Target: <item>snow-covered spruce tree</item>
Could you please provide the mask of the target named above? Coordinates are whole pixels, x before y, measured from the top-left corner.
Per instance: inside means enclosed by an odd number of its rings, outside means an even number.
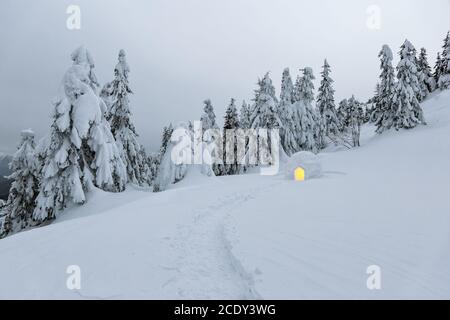
[[[169,143],[174,130],[172,123],[170,123],[169,126],[163,128],[163,131],[161,140],[161,144],[159,152],[159,158],[161,159],[164,155],[166,153],[167,147]]]
[[[326,59],[321,73],[322,77],[321,84],[318,90],[319,92],[317,99],[317,106],[322,117],[324,122],[325,128],[325,135],[329,136],[337,134],[339,130],[339,126],[338,119],[336,114],[336,110],[334,96],[335,91],[332,86],[333,82],[330,76],[331,71],[330,66]]]
[[[183,179],[187,172],[187,164],[182,160],[183,156],[187,156],[192,153],[191,135],[188,124],[184,123],[177,126],[176,130],[173,130],[170,138],[167,142],[166,149],[159,166],[158,173],[153,185],[153,192],[160,192],[166,190],[169,185],[179,182]],[[190,143],[182,143],[187,141]],[[176,161],[180,160],[180,162]]]
[[[158,151],[147,155],[148,157],[148,164],[150,169],[152,180],[152,185],[157,176],[159,164],[160,164],[160,159]]]
[[[241,107],[239,115],[239,123],[241,128],[244,129],[249,129],[251,125],[251,117],[252,113],[250,107],[246,102],[245,100],[244,100]]]
[[[344,99],[340,101],[339,104],[337,111],[337,115],[339,120],[340,125],[341,125],[340,129],[341,131],[347,126],[346,119],[348,119],[349,110],[349,106],[348,99]]]
[[[377,107],[378,105],[381,93],[381,84],[377,83],[375,88],[373,97],[370,98],[367,102],[368,106],[367,110],[368,114],[367,113],[368,118],[368,122],[374,123],[375,122],[379,119],[381,115],[380,112]]]
[[[351,126],[351,120],[352,116],[355,112],[355,110],[359,110],[358,111],[362,120],[364,116],[364,111],[362,107],[362,104],[353,96],[349,99],[345,99],[340,102],[339,106],[338,111],[342,118],[342,126],[343,130],[347,130],[352,127]]]
[[[353,95],[348,102],[349,111],[348,115],[348,119],[345,120],[351,132],[352,140],[352,147],[360,147],[360,135],[361,125],[363,124],[364,116],[364,111],[362,107],[360,102],[356,100]]]
[[[312,106],[315,98],[314,91],[314,86],[313,82],[315,79],[312,68],[306,67],[300,70],[303,72],[303,76],[299,78],[296,83],[294,98],[294,101],[299,101],[303,102],[308,106]]]
[[[238,128],[239,130],[239,119],[235,103],[235,99],[231,99],[230,103],[227,109],[224,117],[223,138],[224,161],[223,174],[226,175],[233,175],[239,173],[238,156],[237,133]]]
[[[282,124],[277,111],[278,101],[275,95],[275,89],[269,74],[268,72],[264,77],[264,78],[258,81],[258,88],[255,92],[254,105],[251,124],[251,128],[256,130],[263,129],[268,130],[268,139],[265,141],[258,136],[258,149],[256,152],[260,163],[270,165],[274,163],[270,156],[272,152],[271,148],[272,142],[272,137],[269,130],[275,129],[279,129]]]
[[[436,82],[435,82],[431,68],[428,62],[428,57],[427,52],[425,48],[421,48],[421,49],[417,63],[418,63],[418,69],[422,72],[423,76],[423,81],[426,87],[427,87],[428,93],[433,92],[436,88]]]
[[[319,128],[318,124],[320,120],[318,115],[313,107],[314,97],[314,87],[313,80],[315,79],[312,68],[308,68],[301,69],[303,75],[298,77],[295,85],[293,98],[294,102],[292,109],[292,116],[295,126],[296,141],[298,146],[298,151],[305,150],[316,152],[320,149],[320,143],[318,143]]]
[[[196,157],[194,150],[196,142],[194,132],[195,126],[191,126],[190,122],[182,122],[175,127],[166,147],[166,151],[161,161],[156,179],[154,180],[153,187],[153,192],[160,192],[165,190],[172,184],[178,183],[182,180],[189,174],[194,174],[210,177],[214,176],[212,165],[208,155],[211,142],[209,132],[205,132],[204,139],[201,148],[203,152],[201,163],[196,163]]]
[[[204,101],[204,106],[203,110],[204,112],[202,116],[201,117],[202,129],[205,131],[211,129],[217,129],[219,128],[216,122],[216,117],[213,106],[211,100],[208,99]]]
[[[428,89],[426,82],[426,77],[424,73],[422,71],[419,65],[419,59],[417,56],[417,51],[415,47],[413,50],[414,62],[417,69],[418,86],[416,94],[419,101],[420,102],[421,102],[427,97],[430,92]]]
[[[363,123],[365,124],[370,122],[370,118],[372,113],[371,105],[372,104],[368,102],[361,104],[363,105],[364,115]]]
[[[49,150],[50,142],[51,144],[50,134],[46,134],[45,136],[38,140],[35,150],[36,161],[37,167],[38,176],[40,177],[44,167],[46,163],[47,155],[47,151]]]
[[[279,117],[282,124],[280,128],[280,136],[283,147],[285,151],[289,156],[299,151],[299,148],[297,144],[296,125],[293,118],[294,87],[290,73],[289,67],[283,71],[282,78],[279,107],[278,108]]]
[[[169,126],[165,126],[163,129],[161,136],[161,143],[160,147],[158,151],[154,156],[150,157],[149,156],[150,167],[152,172],[153,178],[154,179],[157,177],[160,165],[165,154],[174,130],[172,123],[170,123]]]
[[[394,105],[396,83],[394,66],[392,65],[393,55],[392,51],[388,45],[384,45],[379,54],[379,57],[381,61],[381,67],[380,84],[378,96],[375,107],[374,115],[372,117],[377,127],[377,132],[380,133],[390,129],[393,125],[396,114],[395,103]]]
[[[82,204],[86,202],[86,192],[95,186],[106,191],[116,192],[123,191],[127,180],[126,169],[119,151],[117,147],[108,122],[105,118],[106,105],[96,92],[97,84],[93,71],[94,65],[92,58],[89,53],[84,47],[80,47],[72,55],[73,64],[65,74],[60,92],[54,103],[55,109],[47,146],[45,163],[42,169],[40,188],[33,217],[36,221],[41,222],[55,218],[57,214],[71,203]]]
[[[279,128],[281,122],[278,116],[277,109],[278,101],[275,95],[275,89],[271,79],[269,73],[267,73],[262,80],[258,81],[259,88],[255,91],[255,95],[254,104],[251,123],[251,128],[261,128],[270,129]]]
[[[441,68],[439,76],[438,85],[441,90],[449,89],[450,87],[450,31],[449,31],[444,41],[443,51],[442,54],[441,59],[442,59],[440,67]]]
[[[439,88],[439,80],[442,72],[443,60],[439,51],[437,54],[436,63],[434,69],[433,75],[436,85],[436,89]]]
[[[341,123],[340,144],[349,148],[354,147],[360,146],[359,140],[361,127],[364,122],[366,116],[364,108],[364,104],[360,102],[353,96],[349,100],[345,99],[340,102],[338,112],[340,119]]]
[[[214,150],[212,151],[214,159],[216,160],[213,166],[214,171],[215,175],[219,176],[224,174],[223,171],[223,164],[221,160],[223,159],[223,141],[222,137],[218,134],[220,130],[216,122],[216,117],[212,103],[210,99],[204,100],[203,114],[200,119],[202,127],[203,134],[209,130],[214,130],[218,132],[210,138],[212,139],[211,144],[215,146]]]
[[[37,160],[35,154],[35,148],[34,133],[30,130],[24,130],[21,134],[22,139],[19,147],[14,155],[10,164],[10,168],[13,172],[8,178],[13,180],[9,193],[8,199],[3,210],[4,214],[3,223],[0,223],[0,238],[12,233],[14,233],[35,225],[32,216],[35,206],[35,201],[38,191],[39,185],[37,167]]]
[[[403,128],[408,129],[413,128],[420,124],[426,124],[420,104],[417,98],[419,83],[415,61],[413,45],[408,40],[401,46],[400,55],[400,61],[397,67],[397,76],[398,80],[395,87],[395,92],[393,100],[393,109],[395,113],[393,121],[393,125],[397,130]],[[386,125],[382,127],[389,127],[390,120],[388,120]]]
[[[239,115],[239,125],[240,129],[239,133],[237,137],[238,141],[238,147],[240,143],[242,150],[238,150],[238,161],[240,172],[246,172],[251,165],[245,163],[245,157],[248,153],[249,138],[246,134],[251,127],[252,113],[251,106],[247,104],[245,100],[244,100],[241,107]]]
[[[118,58],[118,63],[114,69],[115,79],[104,87],[102,91],[101,96],[106,102],[108,109],[106,114],[106,118],[109,122],[118,147],[122,155],[127,168],[128,181],[137,185],[148,185],[150,178],[145,171],[146,161],[146,155],[144,150],[141,150],[141,146],[138,141],[138,136],[136,132],[135,127],[131,119],[131,114],[129,96],[132,92],[129,83],[129,75],[130,69],[126,60],[126,54],[124,50],[120,50]]]
[[[289,68],[285,68],[283,72],[282,77],[280,96],[280,105],[288,105],[292,103],[293,103],[294,85],[292,81],[292,77],[291,77]]]
[[[143,180],[143,186],[151,186],[153,181],[155,177],[154,173],[152,169],[152,164],[153,166],[152,160],[147,154],[143,145],[140,145],[139,157],[142,159],[142,171],[141,169]]]

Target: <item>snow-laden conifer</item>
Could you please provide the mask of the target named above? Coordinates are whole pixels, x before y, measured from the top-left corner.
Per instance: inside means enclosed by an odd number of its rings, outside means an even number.
[[[278,130],[282,124],[278,112],[278,100],[275,95],[275,89],[269,74],[268,72],[264,77],[264,78],[258,81],[258,88],[255,92],[254,104],[251,124],[251,128],[257,131],[261,129],[267,130],[268,134],[267,139],[261,139],[258,134],[258,146],[257,155],[260,163],[269,165],[272,164],[273,160],[271,156],[272,152],[271,146],[275,141],[271,142],[274,137],[271,134],[273,130]]]
[[[245,100],[244,100],[240,109],[239,115],[239,119],[240,127],[243,129],[249,129],[251,125],[251,117],[252,113],[250,105],[247,104]]]
[[[121,152],[127,168],[128,181],[137,185],[147,185],[151,179],[148,175],[148,171],[146,171],[146,164],[147,157],[139,142],[135,127],[131,119],[132,115],[130,108],[130,103],[129,96],[132,92],[129,83],[129,77],[130,69],[126,59],[126,54],[124,50],[120,50],[118,58],[118,62],[114,70],[115,79],[104,87],[101,95],[104,99],[108,107],[106,117],[110,124],[112,132],[116,140],[118,148]]]
[[[338,134],[339,130],[339,126],[338,119],[336,113],[336,109],[334,97],[335,90],[333,88],[333,82],[334,82],[330,76],[331,70],[330,66],[326,60],[325,60],[322,73],[321,71],[322,78],[320,86],[318,90],[319,92],[317,99],[317,107],[323,119],[325,128],[325,135],[329,136]]]
[[[375,111],[376,115],[373,115],[373,119],[377,128],[377,132],[380,133],[390,129],[394,125],[394,121],[397,111],[394,102],[396,90],[396,84],[395,71],[392,63],[393,59],[393,55],[392,51],[388,45],[384,45],[379,55],[381,62],[380,69],[381,67],[380,83],[378,95],[375,107]]]
[[[315,80],[312,69],[308,67],[301,70],[303,74],[299,76],[296,82],[294,92],[294,103],[292,107],[292,116],[295,126],[296,142],[298,146],[298,151],[311,151],[316,152],[320,147],[319,138],[320,130],[319,126],[320,124],[320,115],[318,114],[313,106],[314,98],[314,87],[313,80]]]
[[[80,47],[72,55],[73,65],[68,70],[64,76],[60,92],[54,102],[54,114],[45,154],[46,158],[41,173],[41,183],[33,218],[39,222],[55,218],[58,213],[70,204],[83,204],[86,200],[86,192],[95,186],[104,190],[114,192],[123,191],[127,180],[126,169],[119,151],[117,147],[108,122],[105,118],[106,106],[102,99],[98,96],[96,89],[98,85],[93,71],[94,65],[92,57],[84,47]]]
[[[450,31],[449,31],[444,41],[443,50],[441,57],[440,70],[438,85],[441,90],[449,89],[450,87]]]
[[[238,144],[237,136],[239,127],[239,118],[235,102],[235,99],[231,99],[229,106],[227,107],[224,119],[223,136],[224,164],[222,173],[226,175],[233,175],[239,173],[238,158]]]
[[[202,114],[201,119],[202,129],[205,131],[211,129],[217,129],[219,128],[216,122],[216,117],[213,106],[211,100],[208,99],[204,101],[203,116]]]
[[[428,61],[428,57],[427,52],[425,48],[421,48],[417,63],[418,63],[418,68],[421,72],[423,74],[423,78],[422,80],[424,83],[427,89],[427,94],[434,91],[436,88],[436,83],[434,79],[432,71]]]
[[[397,76],[398,80],[395,87],[395,92],[393,100],[393,107],[395,111],[393,122],[394,127],[397,129],[403,128],[408,129],[413,128],[420,124],[425,124],[425,120],[423,115],[423,111],[417,98],[417,93],[420,87],[414,53],[415,51],[413,46],[407,39],[401,47],[400,54],[400,61],[397,67]],[[389,119],[387,123],[382,127],[389,127],[390,123]]]
[[[38,192],[39,184],[37,166],[37,161],[35,153],[35,144],[33,131],[29,130],[24,130],[21,134],[21,141],[17,151],[15,153],[9,166],[13,173],[8,178],[13,181],[10,189],[8,198],[2,210],[3,218],[0,218],[0,238],[9,234],[14,233],[35,225],[32,216],[35,206],[35,200]]]
[[[210,144],[212,155],[214,159],[214,171],[217,176],[223,175],[223,137],[216,121],[216,117],[215,113],[214,108],[210,99],[206,99],[204,103],[203,113],[201,117],[202,135],[202,139],[201,143],[205,142],[204,135],[208,133],[208,139],[211,139]]]
[[[282,144],[285,151],[288,155],[294,154],[299,151],[299,147],[297,144],[297,136],[296,132],[297,128],[295,121],[293,117],[294,87],[290,73],[290,71],[287,67],[283,72],[282,77],[279,106],[278,109],[279,117],[282,124],[280,128],[280,135]]]

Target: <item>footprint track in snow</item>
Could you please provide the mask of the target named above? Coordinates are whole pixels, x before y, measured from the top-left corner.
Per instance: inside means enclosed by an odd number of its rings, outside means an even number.
[[[254,288],[254,281],[251,274],[245,271],[240,262],[232,253],[232,246],[227,236],[225,221],[233,210],[248,201],[255,200],[260,193],[274,186],[270,186],[254,188],[241,193],[234,192],[224,196],[202,208],[194,210],[194,217],[190,223],[177,226],[177,235],[169,240],[169,249],[173,251],[176,274],[171,282],[165,284],[165,289],[175,292],[179,299],[256,299],[261,298]]]

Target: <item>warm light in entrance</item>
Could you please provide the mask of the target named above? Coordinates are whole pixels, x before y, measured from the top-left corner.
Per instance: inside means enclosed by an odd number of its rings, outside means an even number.
[[[297,169],[296,168],[294,173],[295,177],[295,180],[298,181],[304,181],[305,179],[305,170],[303,168],[299,167]]]

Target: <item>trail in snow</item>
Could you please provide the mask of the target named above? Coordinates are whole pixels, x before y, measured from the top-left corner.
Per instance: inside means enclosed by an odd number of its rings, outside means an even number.
[[[189,224],[178,225],[177,230],[178,235],[167,239],[176,259],[173,269],[177,274],[164,285],[164,289],[172,292],[176,292],[179,298],[192,299],[261,299],[260,295],[255,291],[253,276],[245,270],[239,260],[234,255],[232,251],[232,241],[229,237],[229,223],[224,222],[231,220],[231,213],[245,203],[257,199],[258,193],[270,187],[255,188],[241,193],[232,193],[201,209],[195,210],[193,219]]]

